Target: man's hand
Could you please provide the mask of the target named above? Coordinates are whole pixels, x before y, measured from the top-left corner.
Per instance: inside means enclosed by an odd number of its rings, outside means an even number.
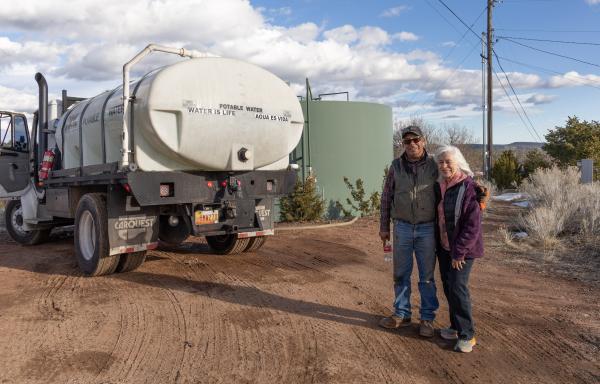
[[[453,269],[462,270],[463,266],[467,263],[463,260],[454,260],[453,258],[452,263],[452,267]]]
[[[385,241],[387,240],[390,240],[390,233],[388,232],[380,232],[379,234],[382,241],[385,245]]]

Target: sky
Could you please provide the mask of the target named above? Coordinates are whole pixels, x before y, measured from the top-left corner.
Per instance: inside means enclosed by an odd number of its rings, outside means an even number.
[[[402,1],[282,0],[128,0],[18,0],[0,8],[0,109],[30,113],[37,109],[37,87],[33,75],[39,71],[47,77],[51,97],[58,98],[63,88],[75,96],[90,97],[120,84],[122,65],[150,43],[186,48],[247,61],[268,69],[289,83],[298,95],[304,94],[305,79],[309,78],[313,94],[349,91],[351,100],[381,103],[391,106],[396,122],[419,116],[434,126],[460,125],[467,128],[480,141],[482,137],[482,109],[481,34],[486,28],[486,0],[406,0]],[[548,130],[564,124],[569,115],[588,120],[600,120],[600,0],[502,0],[493,7],[494,45],[494,143],[505,144],[517,141],[543,141]],[[137,75],[178,59],[155,53],[138,67]]]

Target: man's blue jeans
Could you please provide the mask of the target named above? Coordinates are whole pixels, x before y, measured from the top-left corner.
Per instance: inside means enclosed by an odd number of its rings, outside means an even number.
[[[434,278],[434,273],[436,261],[435,250],[436,245],[435,234],[435,222],[412,224],[402,221],[394,220],[394,237],[393,241],[394,255],[393,263],[395,300],[394,305],[395,315],[402,317],[411,317],[411,306],[410,302],[411,286],[411,275],[413,268],[413,253],[417,262],[419,281],[418,285],[421,301],[420,320],[434,320],[436,311],[439,306],[436,294],[436,288]]]

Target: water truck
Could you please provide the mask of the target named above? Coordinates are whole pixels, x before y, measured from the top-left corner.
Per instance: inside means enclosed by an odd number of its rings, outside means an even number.
[[[230,254],[256,251],[274,231],[273,205],[275,199],[292,192],[297,173],[289,163],[289,155],[302,137],[304,119],[298,99],[289,85],[270,72],[249,63],[151,44],[123,66],[123,83],[118,87],[87,99],[72,97],[63,91],[61,102],[48,102],[48,86],[42,73],[35,74],[39,90],[39,107],[33,118],[32,133],[23,114],[0,111],[1,134],[0,153],[0,197],[9,199],[5,212],[7,233],[18,243],[32,245],[44,243],[53,227],[74,225],[74,246],[79,268],[85,275],[94,276],[134,270],[144,262],[147,251],[156,248],[160,242],[169,245],[181,244],[189,235],[204,236],[213,253]],[[161,52],[179,55],[187,59],[148,72],[135,81],[129,79],[131,68],[151,52]]]

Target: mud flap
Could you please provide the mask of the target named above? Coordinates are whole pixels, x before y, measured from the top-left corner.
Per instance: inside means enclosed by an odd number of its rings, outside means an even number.
[[[273,228],[273,198],[263,198],[265,199],[256,200],[255,213],[255,226],[263,230],[269,230]]]
[[[143,251],[157,248],[158,243],[159,221],[159,206],[149,206],[143,207],[138,204],[134,196],[127,194],[119,185],[110,187],[107,200],[108,220],[108,231],[110,255]]]

